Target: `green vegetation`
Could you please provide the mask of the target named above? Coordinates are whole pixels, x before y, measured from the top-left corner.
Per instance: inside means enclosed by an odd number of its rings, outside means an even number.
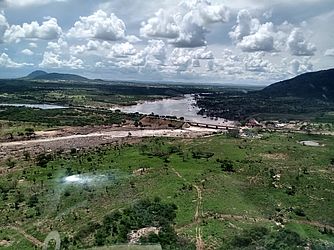
[[[158,235],[151,233],[142,237],[140,242],[159,243],[166,249],[193,249],[196,241],[196,228],[200,226],[205,248],[218,249],[254,249],[260,246],[266,249],[297,249],[309,245],[316,249],[332,249],[334,245],[333,224],[334,226],[333,179],[334,139],[330,136],[318,135],[273,133],[275,134],[263,134],[262,138],[246,140],[223,135],[205,138],[184,140],[156,138],[145,139],[137,144],[117,144],[89,150],[74,150],[69,153],[54,152],[42,153],[36,157],[26,157],[22,151],[22,158],[10,159],[15,162],[13,166],[4,159],[0,164],[1,173],[0,184],[0,240],[6,240],[7,249],[32,249],[31,244],[17,229],[17,227],[42,242],[50,231],[55,230],[60,232],[63,245],[70,249],[81,249],[105,244],[122,243],[128,241],[128,232],[151,226],[160,228]],[[302,140],[313,140],[325,145],[322,147],[309,147],[298,144]],[[198,190],[201,190],[200,221],[194,220],[198,197]]]
[[[308,98],[304,98],[288,96],[282,97],[272,97],[263,95],[259,92],[251,92],[247,93],[234,91],[234,92],[217,93],[201,94],[197,100],[197,104],[201,109],[198,114],[214,117],[221,117],[232,120],[243,121],[247,120],[251,118],[256,118],[260,120],[279,120],[283,121],[294,120],[305,120],[309,121],[313,120],[325,123],[332,123],[334,118],[328,114],[334,111],[334,106],[333,101]]]
[[[0,80],[0,103],[21,103],[34,104],[45,103],[72,106],[84,106],[109,107],[112,105],[132,105],[139,101],[146,100],[153,100],[168,97],[178,97],[184,94],[188,94],[213,91],[213,87],[195,87],[184,85],[166,85],[138,84],[127,82],[119,83],[121,82],[87,81],[34,81],[19,79],[14,80]]]
[[[32,124],[34,128],[24,127],[24,131],[26,135],[27,133],[26,129],[31,129],[47,127],[68,126],[100,125],[104,125],[121,124],[127,120],[136,121],[140,119],[141,115],[137,114],[125,114],[117,111],[113,111],[105,109],[78,108],[58,109],[39,109],[20,107],[0,107],[0,120],[15,122],[21,122],[21,125],[26,124]],[[17,130],[16,133],[22,132],[21,130]]]
[[[272,232],[270,232],[267,228],[263,227],[255,227],[250,229],[246,230],[239,235],[233,237],[230,244],[235,249],[255,249],[260,248],[276,250],[289,249],[300,249],[307,246],[306,241],[301,238],[296,232],[290,231],[285,229]]]
[[[145,236],[140,237],[140,243],[161,244],[163,248],[182,249],[191,249],[191,243],[182,241],[178,237],[173,226],[176,215],[177,207],[173,204],[162,204],[159,198],[155,198],[154,201],[146,200],[141,200],[130,207],[121,211],[116,211],[104,217],[102,225],[98,226],[97,232],[95,236],[96,244],[101,246],[128,242],[128,234],[133,230],[137,230],[142,228],[153,227],[157,228],[159,231],[158,235],[151,233]],[[91,230],[88,231],[90,234]]]
[[[262,90],[246,92],[242,91],[232,91],[201,94],[201,98],[197,98],[197,104],[201,109],[199,114],[214,117],[221,117],[232,120],[244,121],[250,118],[254,118],[266,120],[313,120],[324,123],[333,123],[333,116],[331,114],[334,110],[334,89],[333,84],[334,69],[330,69],[321,71],[306,73],[291,79],[272,84]]]
[[[297,97],[305,99],[315,99],[322,100],[328,102],[334,102],[334,89],[333,85],[334,69],[328,69],[314,72],[310,72],[302,74],[291,79],[285,80],[271,85],[265,88],[260,92],[263,96],[278,97],[286,97],[290,96]]]
[[[12,121],[6,121],[0,120],[0,137],[6,136],[10,138],[10,137],[19,136],[25,136],[26,132],[26,129],[32,129],[35,131],[46,129],[47,129],[47,124],[41,124],[38,122],[32,122]]]

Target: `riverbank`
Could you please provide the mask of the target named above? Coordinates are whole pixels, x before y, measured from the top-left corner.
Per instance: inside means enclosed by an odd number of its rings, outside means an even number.
[[[119,110],[125,113],[130,113],[151,114],[158,115],[163,117],[167,116],[170,117],[181,118],[185,121],[198,123],[209,124],[220,126],[231,126],[235,124],[235,122],[221,118],[213,117],[208,117],[199,115],[198,113],[200,110],[197,106],[196,101],[194,95],[187,94],[182,98],[179,97],[175,98],[167,98],[159,100],[154,101],[150,101],[140,102],[135,105],[127,106],[116,106],[110,110]]]
[[[93,148],[98,146],[111,144],[116,142],[121,143],[125,140],[128,142],[137,142],[139,138],[152,137],[165,137],[188,138],[195,138],[209,135],[219,132],[215,129],[196,127],[192,127],[173,129],[136,128],[132,127],[117,128],[110,126],[96,126],[94,127],[85,127],[87,128],[78,127],[64,128],[59,130],[41,131],[37,132],[34,138],[27,140],[9,141],[0,143],[0,158],[3,159],[14,156],[18,157],[22,157],[24,151],[34,155],[42,152],[65,151],[73,149]]]
[[[20,107],[33,108],[45,110],[52,109],[65,109],[69,107],[64,106],[48,104],[32,104],[14,103],[0,103],[0,107]]]

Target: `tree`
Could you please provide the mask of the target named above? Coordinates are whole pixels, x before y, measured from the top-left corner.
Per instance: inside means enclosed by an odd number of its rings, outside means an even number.
[[[13,134],[12,133],[8,133],[7,136],[9,140],[13,140],[14,138]]]
[[[221,163],[221,169],[225,172],[235,172],[233,161],[226,159],[224,160],[216,160]]]
[[[195,159],[199,159],[203,158],[207,159],[208,162],[208,159],[214,156],[214,153],[210,152],[194,151],[192,151],[192,157]]]
[[[16,162],[10,158],[6,160],[6,164],[10,169],[15,167]]]
[[[25,130],[25,134],[28,138],[29,137],[35,136],[35,132],[33,128],[26,128]]]
[[[334,166],[334,159],[333,157],[330,161],[330,164]]]
[[[38,167],[39,166],[43,168],[46,168],[48,163],[48,162],[52,160],[52,156],[49,154],[42,153],[38,155],[36,159],[36,163]]]
[[[232,138],[240,138],[240,134],[238,129],[228,129],[228,134],[227,135]]]
[[[126,243],[128,240],[128,235],[132,230],[136,230],[150,226],[160,228],[159,235],[153,234],[144,237],[139,241],[147,243],[160,243],[167,249],[183,249],[176,246],[178,238],[173,226],[176,216],[176,205],[161,202],[161,198],[155,197],[153,201],[148,199],[141,200],[129,207],[120,211],[115,211],[110,214],[105,216],[102,224],[95,235],[95,243],[98,245],[104,245],[106,241],[114,243]]]
[[[38,198],[39,197],[35,194],[31,196],[28,202],[28,207],[35,207],[38,203],[39,202]]]
[[[30,160],[30,156],[31,157],[29,152],[27,151],[25,151],[24,150],[23,155],[26,161]]]

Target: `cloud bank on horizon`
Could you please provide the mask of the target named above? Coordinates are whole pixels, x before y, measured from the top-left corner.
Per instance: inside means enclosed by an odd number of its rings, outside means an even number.
[[[334,5],[332,0],[275,0],[271,1],[247,0],[171,0],[152,1],[130,0],[100,0],[83,2],[79,0],[0,0],[0,78],[21,76],[35,69],[82,74],[89,77],[118,80],[150,80],[245,83],[269,83],[309,71],[334,67],[334,34],[331,27],[334,22]]]

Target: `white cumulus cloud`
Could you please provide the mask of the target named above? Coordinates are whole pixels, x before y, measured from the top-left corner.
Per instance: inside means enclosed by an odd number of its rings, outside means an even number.
[[[84,64],[82,60],[72,56],[67,60],[66,59],[62,59],[60,55],[55,53],[51,51],[46,51],[43,56],[43,59],[39,66],[45,68],[64,68],[79,69],[83,68],[83,64]]]
[[[143,36],[151,37],[172,38],[177,38],[179,35],[179,27],[175,22],[175,17],[163,9],[161,9],[156,12],[154,17],[151,17],[148,21],[143,23],[140,32]]]
[[[124,22],[120,19],[113,13],[108,14],[102,10],[98,10],[93,14],[89,16],[85,17],[80,17],[80,21],[77,21],[71,29],[69,30],[68,35],[72,37],[81,38],[93,38],[97,39],[113,41],[118,40],[125,38],[126,28]]]
[[[149,39],[148,44],[145,48],[134,54],[128,56],[128,60],[126,61],[121,61],[118,65],[124,68],[139,67],[138,70],[143,67],[147,70],[149,70],[149,68],[153,68],[157,69],[164,65],[166,59],[167,47],[164,41],[160,40],[150,40]],[[127,49],[131,49],[127,52],[134,52],[134,51],[131,46],[131,44],[125,46],[129,47]]]
[[[229,34],[232,39],[241,50],[246,52],[265,51],[274,51],[274,42],[275,28],[272,22],[268,22],[263,24],[262,25],[258,19],[252,17],[248,10],[240,10],[237,17],[237,24]]]
[[[178,71],[183,71],[187,70],[190,65],[191,65],[193,57],[192,56],[186,49],[182,48],[175,48],[172,52],[170,56],[169,60],[172,65],[177,66]]]
[[[44,5],[53,2],[65,2],[68,0],[5,0],[3,1],[5,5],[5,6],[14,7],[24,7],[36,5]],[[1,0],[0,2],[1,4]]]
[[[274,39],[273,35],[274,31],[274,25],[270,22],[269,22],[260,26],[256,33],[246,36],[244,36],[242,40],[237,45],[241,50],[246,52],[263,51],[273,51],[274,49]]]
[[[61,27],[58,25],[57,20],[56,18],[50,18],[42,23],[41,26],[38,22],[34,21],[29,24],[30,23],[24,23],[21,25],[13,25],[5,31],[4,37],[5,41],[10,42],[17,42],[21,40],[19,39],[26,38],[34,38],[48,40],[56,39],[61,35],[62,31]]]
[[[254,52],[256,53],[248,54],[243,60],[245,68],[246,71],[263,72],[273,72],[274,70],[272,63],[271,63],[266,59],[265,58],[265,53],[263,52]]]
[[[334,48],[330,48],[332,49],[327,49],[324,54],[326,56],[334,56]]]
[[[56,41],[54,41],[48,42],[47,48],[45,49],[50,50],[57,53],[61,53],[68,48],[68,43],[62,38],[60,38]]]
[[[259,21],[256,19],[252,18],[248,10],[243,9],[238,12],[237,19],[237,24],[231,32],[229,32],[230,37],[235,41],[241,41],[243,37],[247,36],[251,34],[251,31],[254,31],[257,26],[259,25]]]
[[[29,49],[25,49],[21,51],[24,55],[30,56],[34,54],[33,51],[32,51]]]
[[[0,67],[11,68],[19,68],[25,66],[31,65],[32,64],[24,63],[18,63],[12,60],[6,53],[2,53],[0,56]]]
[[[3,12],[0,11],[0,43],[4,42],[3,41],[3,37],[5,33],[6,30],[8,29],[9,25]]]
[[[291,54],[297,56],[311,56],[315,54],[316,49],[315,45],[306,41],[302,31],[298,28],[294,28],[288,38],[287,42],[288,48]]]
[[[185,71],[191,67],[191,66],[196,67],[200,67],[200,60],[206,60],[208,64],[209,61],[213,61],[214,57],[213,53],[209,50],[206,48],[192,49],[194,48],[174,48],[169,58],[169,63],[174,66],[176,66],[178,71]]]
[[[124,42],[126,43],[119,43],[112,46],[111,51],[109,57],[121,58],[136,54],[136,50],[133,45],[128,42]]]
[[[312,71],[313,69],[313,64],[307,59],[302,60],[292,59],[288,64],[289,69],[289,73],[296,75]]]
[[[38,47],[36,43],[32,42],[30,44],[29,42],[29,47],[32,48],[37,48]]]
[[[212,23],[223,22],[227,22],[229,18],[229,10],[223,5],[213,5],[207,0],[193,0],[189,1],[183,1],[178,5],[176,9],[168,10],[161,9],[155,13],[155,16],[151,17],[145,22],[143,22],[140,31],[141,35],[147,37],[151,37],[168,38],[170,43],[174,44],[177,47],[197,47],[206,45],[206,35],[208,32],[208,25]]]

